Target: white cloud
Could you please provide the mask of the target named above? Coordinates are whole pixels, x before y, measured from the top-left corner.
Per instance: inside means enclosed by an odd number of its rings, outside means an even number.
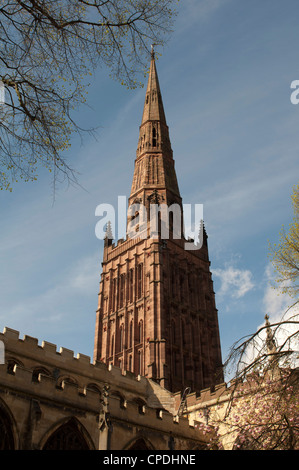
[[[253,277],[251,271],[238,269],[232,266],[228,266],[224,269],[213,269],[213,275],[214,275],[220,278],[221,284],[220,291],[217,293],[220,295],[229,295],[233,298],[237,298],[238,299],[242,297],[249,291],[254,288]]]
[[[286,294],[282,294],[279,290],[274,288],[275,273],[271,264],[267,264],[265,271],[265,277],[266,285],[264,293],[263,302],[263,307],[265,312],[271,319],[272,323],[280,321],[283,317],[285,318],[289,318],[298,311],[298,306],[293,306],[295,302],[295,299]]]
[[[271,317],[272,322],[279,321],[283,314],[287,309],[293,302],[291,298],[285,294],[281,294],[278,290],[273,287],[273,282],[275,278],[275,274],[271,264],[266,266],[265,275],[266,285],[263,300],[263,305],[265,313]]]
[[[269,317],[270,324],[292,321],[299,321],[299,308],[298,304],[294,305],[295,300],[286,294],[283,294],[273,287],[273,282],[275,278],[275,273],[271,264],[266,266],[265,273],[266,286],[265,288],[263,300],[263,307],[265,312]],[[289,337],[297,333],[299,328],[299,325],[294,323],[283,323],[277,327],[274,327],[276,341],[278,346],[282,345]],[[297,351],[299,350],[298,335],[296,335],[290,344],[286,344],[287,349],[289,347]]]
[[[298,305],[294,305],[296,300],[287,294],[282,294],[278,289],[274,288],[275,273],[273,268],[271,264],[267,264],[265,271],[265,277],[266,285],[264,293],[263,302],[263,307],[265,312],[270,318],[272,323],[278,322],[283,319],[287,319],[294,315],[299,314],[299,309]]]

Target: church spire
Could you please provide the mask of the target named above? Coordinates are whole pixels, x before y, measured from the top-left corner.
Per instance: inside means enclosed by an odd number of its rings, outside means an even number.
[[[185,239],[183,233],[183,206],[177,182],[174,159],[172,154],[153,50],[152,54],[135,162],[134,173],[129,202],[127,236],[125,240],[109,244],[108,234],[113,235],[107,226],[107,237],[104,249],[95,335],[95,360],[116,366],[158,382],[161,386],[173,392],[177,392],[190,387],[194,392],[223,382],[221,351],[217,313],[206,240],[207,236],[202,223],[201,234],[203,246],[192,250],[185,249]],[[157,218],[155,212],[157,205],[159,210]]]
[[[274,357],[275,359],[275,354],[277,353],[277,349],[275,340],[274,335],[269,321],[269,317],[266,313],[265,317],[266,335],[266,342],[267,352],[269,356],[270,362],[273,362]]]
[[[150,198],[152,198],[154,193],[160,200],[166,203],[175,202],[181,203],[181,200],[174,165],[173,154],[169,137],[169,131],[166,120],[161,92],[158,77],[154,50],[152,49],[151,59],[142,117],[141,124],[139,130],[139,137],[137,149],[133,180],[129,202],[130,204],[137,199],[146,206]]]
[[[152,50],[150,67],[148,76],[148,80],[142,118],[140,128],[138,146],[136,156],[139,157],[145,152],[156,152],[160,151],[167,152],[172,159],[172,151],[169,136],[169,132],[166,120],[163,103],[158,77],[154,51]]]
[[[160,88],[157,72],[155,60],[155,54],[152,48],[151,60],[149,72],[148,81],[143,112],[142,121],[141,126],[149,121],[159,121],[164,125],[166,125],[166,121],[163,103]]]

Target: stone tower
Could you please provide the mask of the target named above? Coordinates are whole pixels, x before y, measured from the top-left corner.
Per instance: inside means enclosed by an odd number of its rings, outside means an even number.
[[[206,233],[203,227],[201,234],[202,244],[187,250],[183,230],[183,208],[176,175],[173,156],[157,73],[154,55],[152,52],[150,68],[136,156],[133,180],[128,205],[128,230],[126,239],[112,244],[111,235],[105,239],[98,307],[96,321],[94,359],[152,379],[172,392],[182,391],[189,386],[195,392],[223,381],[221,352],[217,312],[211,276]],[[151,208],[163,207],[178,209],[169,212],[169,223],[161,215],[161,211],[157,212],[156,224],[150,225]],[[163,228],[169,229],[169,237],[162,236]]]

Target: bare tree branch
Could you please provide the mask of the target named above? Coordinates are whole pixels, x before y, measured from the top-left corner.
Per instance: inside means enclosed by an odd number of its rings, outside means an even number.
[[[9,1],[0,0],[0,79],[5,88],[5,104],[0,104],[0,189],[12,189],[12,183],[21,178],[29,181],[36,179],[39,166],[43,165],[57,177],[60,173],[71,181],[76,181],[75,173],[63,156],[63,151],[70,147],[70,138],[73,133],[81,134],[84,130],[77,125],[72,116],[76,108],[86,102],[86,91],[89,77],[100,64],[109,68],[112,76],[127,86],[133,88],[139,85],[138,74],[144,75],[151,43],[164,44],[170,34],[174,16],[176,0],[96,0],[92,1],[80,0],[13,0]]]

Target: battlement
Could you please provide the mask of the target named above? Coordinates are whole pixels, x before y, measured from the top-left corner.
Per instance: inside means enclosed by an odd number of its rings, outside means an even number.
[[[0,335],[0,340],[4,341],[6,354],[22,361],[23,366],[16,364],[12,372],[6,371],[4,380],[2,368],[2,383],[9,387],[42,397],[51,397],[51,400],[65,401],[71,406],[86,407],[99,410],[100,396],[101,390],[104,384],[109,384],[110,388],[114,395],[109,396],[109,406],[115,407],[121,408],[115,415],[122,416],[125,421],[136,415],[139,421],[154,422],[158,419],[160,428],[170,428],[177,429],[178,424],[181,433],[193,426],[186,417],[175,416],[181,400],[181,393],[173,394],[165,390],[158,385],[140,375],[136,377],[133,373],[126,371],[112,365],[107,365],[99,361],[91,363],[89,356],[80,353],[75,356],[74,351],[63,347],[58,350],[57,345],[44,341],[39,345],[37,338],[26,335],[21,339],[18,331],[6,327]],[[200,407],[215,403],[228,395],[227,384],[218,384],[214,389],[206,388],[198,394],[194,393],[188,394],[186,402],[188,411]],[[60,371],[60,381],[55,377],[39,373],[37,379],[33,381],[33,372],[32,359],[36,368],[47,365]],[[144,399],[142,406],[134,399],[134,395]],[[114,394],[117,390],[121,391],[122,399]],[[95,384],[98,390],[89,387],[90,384]],[[71,377],[80,378],[72,383]],[[26,365],[27,360],[32,366]]]
[[[128,396],[137,395],[146,397],[148,390],[148,382],[146,378],[142,376],[136,376],[132,373],[128,371],[123,371],[118,367],[111,365],[107,366],[105,363],[98,361],[92,363],[89,356],[79,353],[75,355],[73,350],[62,347],[58,349],[57,345],[44,341],[40,345],[37,338],[26,335],[22,339],[19,332],[10,328],[6,327],[0,335],[0,340],[3,341],[5,348],[5,359],[13,364],[22,365],[22,369],[18,366],[16,370],[18,375],[23,373],[27,378],[25,382],[32,382],[33,370],[38,370],[39,368],[59,371],[59,383],[63,383],[63,380],[67,377],[78,383],[82,390],[91,383],[96,384],[99,391],[106,382],[114,389],[122,389]],[[52,378],[42,375],[41,381],[44,383]],[[70,389],[69,384],[72,380],[68,380],[64,387]],[[57,382],[57,377],[53,379],[53,384]]]
[[[193,392],[187,395],[186,400],[186,406],[188,411],[203,407],[216,404],[218,402],[227,400],[227,399],[231,392],[226,383],[222,383],[217,385],[213,388],[202,389],[199,393]],[[179,392],[174,394],[174,399],[177,411],[182,399],[182,394]]]
[[[129,249],[140,243],[141,239],[136,237],[137,238],[129,238],[128,235],[125,239],[123,238],[120,239],[105,248],[107,251],[106,250],[107,256],[106,261],[107,261],[119,256],[122,252],[126,252]]]
[[[13,390],[15,393],[33,396],[40,400],[55,401],[55,403],[63,403],[64,406],[68,405],[72,407],[88,409],[95,412],[99,409],[100,397],[100,393],[88,388],[81,389],[77,384],[64,381],[58,387],[56,380],[52,377],[51,377],[39,373],[37,380],[33,381],[32,378],[32,371],[17,365],[14,366],[13,373],[7,371],[4,365],[0,366],[1,384],[7,390]]]
[[[21,391],[27,394],[39,396],[41,398],[51,398],[49,399],[59,402],[61,398],[73,405],[87,405],[99,411],[99,406],[101,393],[100,388],[98,391],[88,387],[88,385],[82,388],[76,383],[69,382],[68,380],[62,380],[59,386],[55,377],[44,375],[43,373],[39,373],[37,379],[33,381],[32,370],[23,367],[16,364],[13,369],[13,371],[8,370],[3,364],[0,369],[1,379],[2,386],[3,384],[6,389],[11,389]],[[126,376],[126,374],[121,374],[121,370],[113,366],[113,373],[119,376]],[[144,377],[139,377],[134,381],[139,382],[146,381]],[[137,402],[133,405],[137,408],[139,406]],[[110,398],[115,401],[115,396]]]
[[[152,427],[159,430],[161,432],[170,433],[184,437],[192,438],[198,440],[198,432],[195,422],[190,422],[188,418],[175,416],[165,410],[151,408],[145,405],[142,407],[138,401],[133,401],[122,403],[120,397],[109,397],[109,411],[112,417],[114,416],[127,422],[132,422],[140,426]]]
[[[52,377],[47,376],[40,373],[36,381],[32,381],[32,371],[22,367],[15,365],[13,373],[6,371],[4,364],[0,368],[1,384],[8,390],[12,390],[16,393],[37,398],[42,404],[55,402],[55,406],[60,405],[65,408],[66,407],[87,410],[93,414],[100,414],[102,407],[102,403],[100,393],[87,387],[81,388],[75,383],[64,381],[58,386],[56,380]],[[175,435],[188,438],[193,437],[198,440],[198,432],[194,424],[189,422],[188,418],[184,417],[175,417],[167,411],[159,408],[151,408],[138,399],[124,400],[119,396],[108,393],[108,407],[111,418],[141,426],[158,428],[160,432],[165,433],[171,432]],[[138,377],[137,382],[147,381],[142,377]],[[117,368],[111,368],[111,372],[116,372]]]
[[[0,332],[0,340],[4,343],[6,352],[19,352],[27,355],[33,352],[37,362],[39,357],[41,358],[48,357],[52,357],[59,361],[75,361],[79,364],[86,365],[91,363],[90,357],[80,353],[75,356],[74,351],[67,348],[61,347],[58,352],[57,345],[46,341],[43,341],[39,346],[38,339],[25,334],[23,339],[21,339],[19,331],[6,327],[5,327],[2,334]]]

